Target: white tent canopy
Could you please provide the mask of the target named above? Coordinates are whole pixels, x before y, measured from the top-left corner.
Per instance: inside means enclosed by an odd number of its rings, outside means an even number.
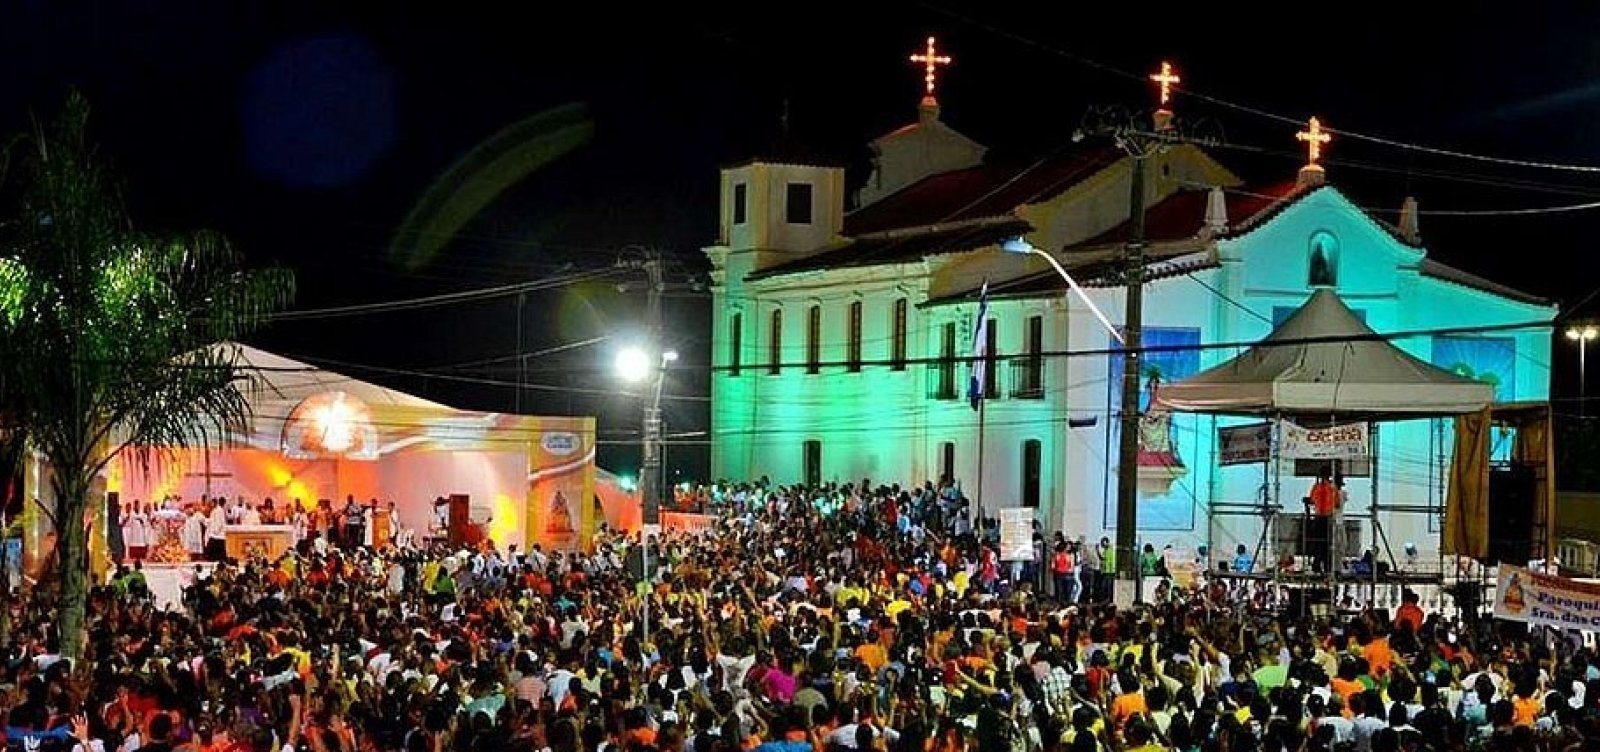
[[[1157,390],[1156,404],[1175,411],[1236,415],[1288,415],[1395,420],[1473,412],[1488,406],[1493,398],[1493,386],[1464,378],[1425,362],[1379,338],[1329,289],[1317,289],[1306,303],[1263,340],[1233,359]]]
[[[348,393],[368,404],[450,411],[449,407],[393,389],[366,382],[236,342],[225,342],[214,346],[226,355],[233,355],[239,367],[255,376],[257,380],[245,391],[254,403],[273,402],[294,404],[319,393],[337,391]]]

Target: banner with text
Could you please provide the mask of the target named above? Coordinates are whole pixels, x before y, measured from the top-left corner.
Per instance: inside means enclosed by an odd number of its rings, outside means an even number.
[[[1527,569],[1502,564],[1499,568],[1498,585],[1493,608],[1494,617],[1533,624],[1588,631],[1600,631],[1600,584],[1584,583],[1565,578],[1537,573]]]
[[[1000,508],[1000,559],[1004,561],[1027,561],[1033,559],[1032,535],[1033,509],[1025,507]]]
[[[1231,465],[1264,462],[1271,458],[1271,423],[1266,423],[1255,424],[1218,428],[1219,450],[1219,464],[1225,466]]]
[[[1346,424],[1314,429],[1308,429],[1286,421],[1282,425],[1282,444],[1280,456],[1290,459],[1336,460],[1352,460],[1364,458],[1368,455],[1369,443],[1369,426],[1365,423]]]

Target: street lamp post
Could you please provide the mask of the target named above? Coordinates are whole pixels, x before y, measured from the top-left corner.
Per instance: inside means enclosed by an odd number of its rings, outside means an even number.
[[[1008,253],[1034,255],[1045,259],[1057,274],[1068,284],[1071,291],[1077,295],[1114,339],[1120,343],[1124,341],[1122,332],[1116,328],[1076,281],[1053,255],[1033,245],[1024,237],[1018,236],[1004,240],[1000,246],[1001,250]]]
[[[661,457],[662,425],[660,408],[666,367],[678,358],[677,352],[669,349],[661,352],[658,358],[642,347],[630,347],[617,352],[616,370],[620,379],[628,383],[639,384],[649,382],[649,391],[643,414],[639,487],[641,494],[642,518],[641,575],[647,587],[650,579],[650,547],[656,540],[659,533],[663,475]],[[642,629],[645,640],[649,638],[649,592],[647,588],[642,605]]]
[[[1592,324],[1579,325],[1570,327],[1565,330],[1566,338],[1576,342],[1579,350],[1579,361],[1580,381],[1579,385],[1580,397],[1578,409],[1580,419],[1586,415],[1586,351],[1588,342],[1600,336],[1600,328]]]

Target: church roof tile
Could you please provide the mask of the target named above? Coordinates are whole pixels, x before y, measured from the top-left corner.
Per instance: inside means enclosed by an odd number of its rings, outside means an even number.
[[[844,221],[844,235],[851,236],[1012,214],[1019,207],[1048,200],[1121,159],[1123,154],[1110,146],[1066,151],[1019,169],[1013,166],[983,165],[929,176],[897,192],[848,214]]]
[[[966,222],[953,227],[932,227],[920,232],[888,234],[851,239],[842,245],[801,258],[759,270],[747,276],[750,281],[803,272],[913,262],[932,256],[969,251],[997,244],[1006,239],[1031,232],[1032,227],[1020,219],[1012,218],[986,222]]]

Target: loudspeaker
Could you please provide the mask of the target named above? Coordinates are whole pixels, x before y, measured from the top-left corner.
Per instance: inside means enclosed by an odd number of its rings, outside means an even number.
[[[1524,565],[1531,559],[1532,545],[1532,525],[1535,500],[1536,478],[1534,468],[1519,463],[1507,467],[1491,469],[1489,488],[1489,535],[1488,562]]]

